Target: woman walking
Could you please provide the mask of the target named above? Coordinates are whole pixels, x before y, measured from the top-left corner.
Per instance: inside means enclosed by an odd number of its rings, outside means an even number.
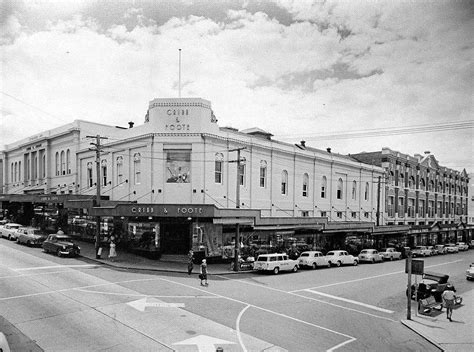
[[[116,248],[115,248],[116,246],[114,242],[113,241],[110,243],[109,258],[113,263],[115,257],[117,256]]]
[[[191,275],[193,268],[194,255],[193,250],[190,250],[188,253],[188,275]]]
[[[199,275],[201,282],[201,286],[208,286],[207,277],[207,266],[206,259],[203,259],[201,264],[200,267],[200,275]],[[204,285],[203,283],[204,280]]]

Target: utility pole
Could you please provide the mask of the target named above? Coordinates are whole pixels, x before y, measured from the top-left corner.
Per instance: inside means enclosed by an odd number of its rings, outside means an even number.
[[[96,201],[95,207],[100,207],[101,190],[100,169],[101,144],[101,139],[108,139],[107,137],[103,137],[99,135],[94,136],[86,136],[86,138],[96,138],[96,143],[90,142],[91,145],[95,146],[95,148],[91,148],[89,149],[96,152]],[[96,216],[96,237],[95,241],[96,259],[100,259],[101,253],[100,247],[101,239],[100,226],[101,220],[100,216]]]
[[[376,220],[376,226],[379,226],[380,224],[380,215],[381,191],[381,176],[378,176],[377,196],[377,201]]]
[[[241,159],[240,154],[241,156],[241,150],[246,149],[245,147],[240,147],[228,151],[230,152],[237,151],[237,160],[232,160],[228,162],[237,162],[236,191],[236,208],[240,208],[240,173]],[[236,225],[235,252],[234,259],[234,271],[239,271],[239,264],[238,260],[240,251],[240,225],[238,222]]]

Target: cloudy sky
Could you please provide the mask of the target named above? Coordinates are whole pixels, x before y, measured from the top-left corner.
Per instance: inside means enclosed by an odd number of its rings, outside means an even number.
[[[386,147],[411,155],[430,151],[443,166],[474,172],[473,143],[473,56],[474,2],[469,0],[393,0],[307,1],[303,0],[229,1],[75,0],[0,0],[0,46],[1,50],[0,95],[0,146],[79,119],[126,126],[128,121],[143,123],[148,104],[155,97],[178,97],[178,49],[182,48],[182,97],[202,97],[211,101],[220,126],[229,126],[241,129],[259,127],[273,133],[275,139],[293,143],[305,140],[307,145],[344,154],[379,150]]]

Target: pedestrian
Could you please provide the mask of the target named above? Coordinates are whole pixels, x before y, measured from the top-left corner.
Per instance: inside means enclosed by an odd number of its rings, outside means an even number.
[[[117,256],[116,247],[115,243],[113,241],[110,243],[109,258],[113,263],[115,257]]]
[[[208,286],[207,277],[207,266],[206,259],[203,259],[201,264],[200,267],[200,273],[199,277],[201,281],[201,286]],[[204,280],[204,285],[203,283]]]
[[[188,253],[188,275],[191,275],[193,268],[194,255],[193,250],[190,250]]]
[[[447,286],[445,291],[443,292],[442,297],[444,301],[446,308],[447,318],[451,323],[452,321],[452,315],[453,309],[455,302],[456,296],[454,293],[454,287],[450,286]]]

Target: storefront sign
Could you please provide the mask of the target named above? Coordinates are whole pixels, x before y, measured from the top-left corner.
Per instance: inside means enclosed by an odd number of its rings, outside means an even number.
[[[129,205],[119,204],[116,208],[112,210],[112,216],[144,216],[167,217],[214,217],[214,206],[209,206],[205,205],[201,206],[163,205],[146,204],[142,205]]]

